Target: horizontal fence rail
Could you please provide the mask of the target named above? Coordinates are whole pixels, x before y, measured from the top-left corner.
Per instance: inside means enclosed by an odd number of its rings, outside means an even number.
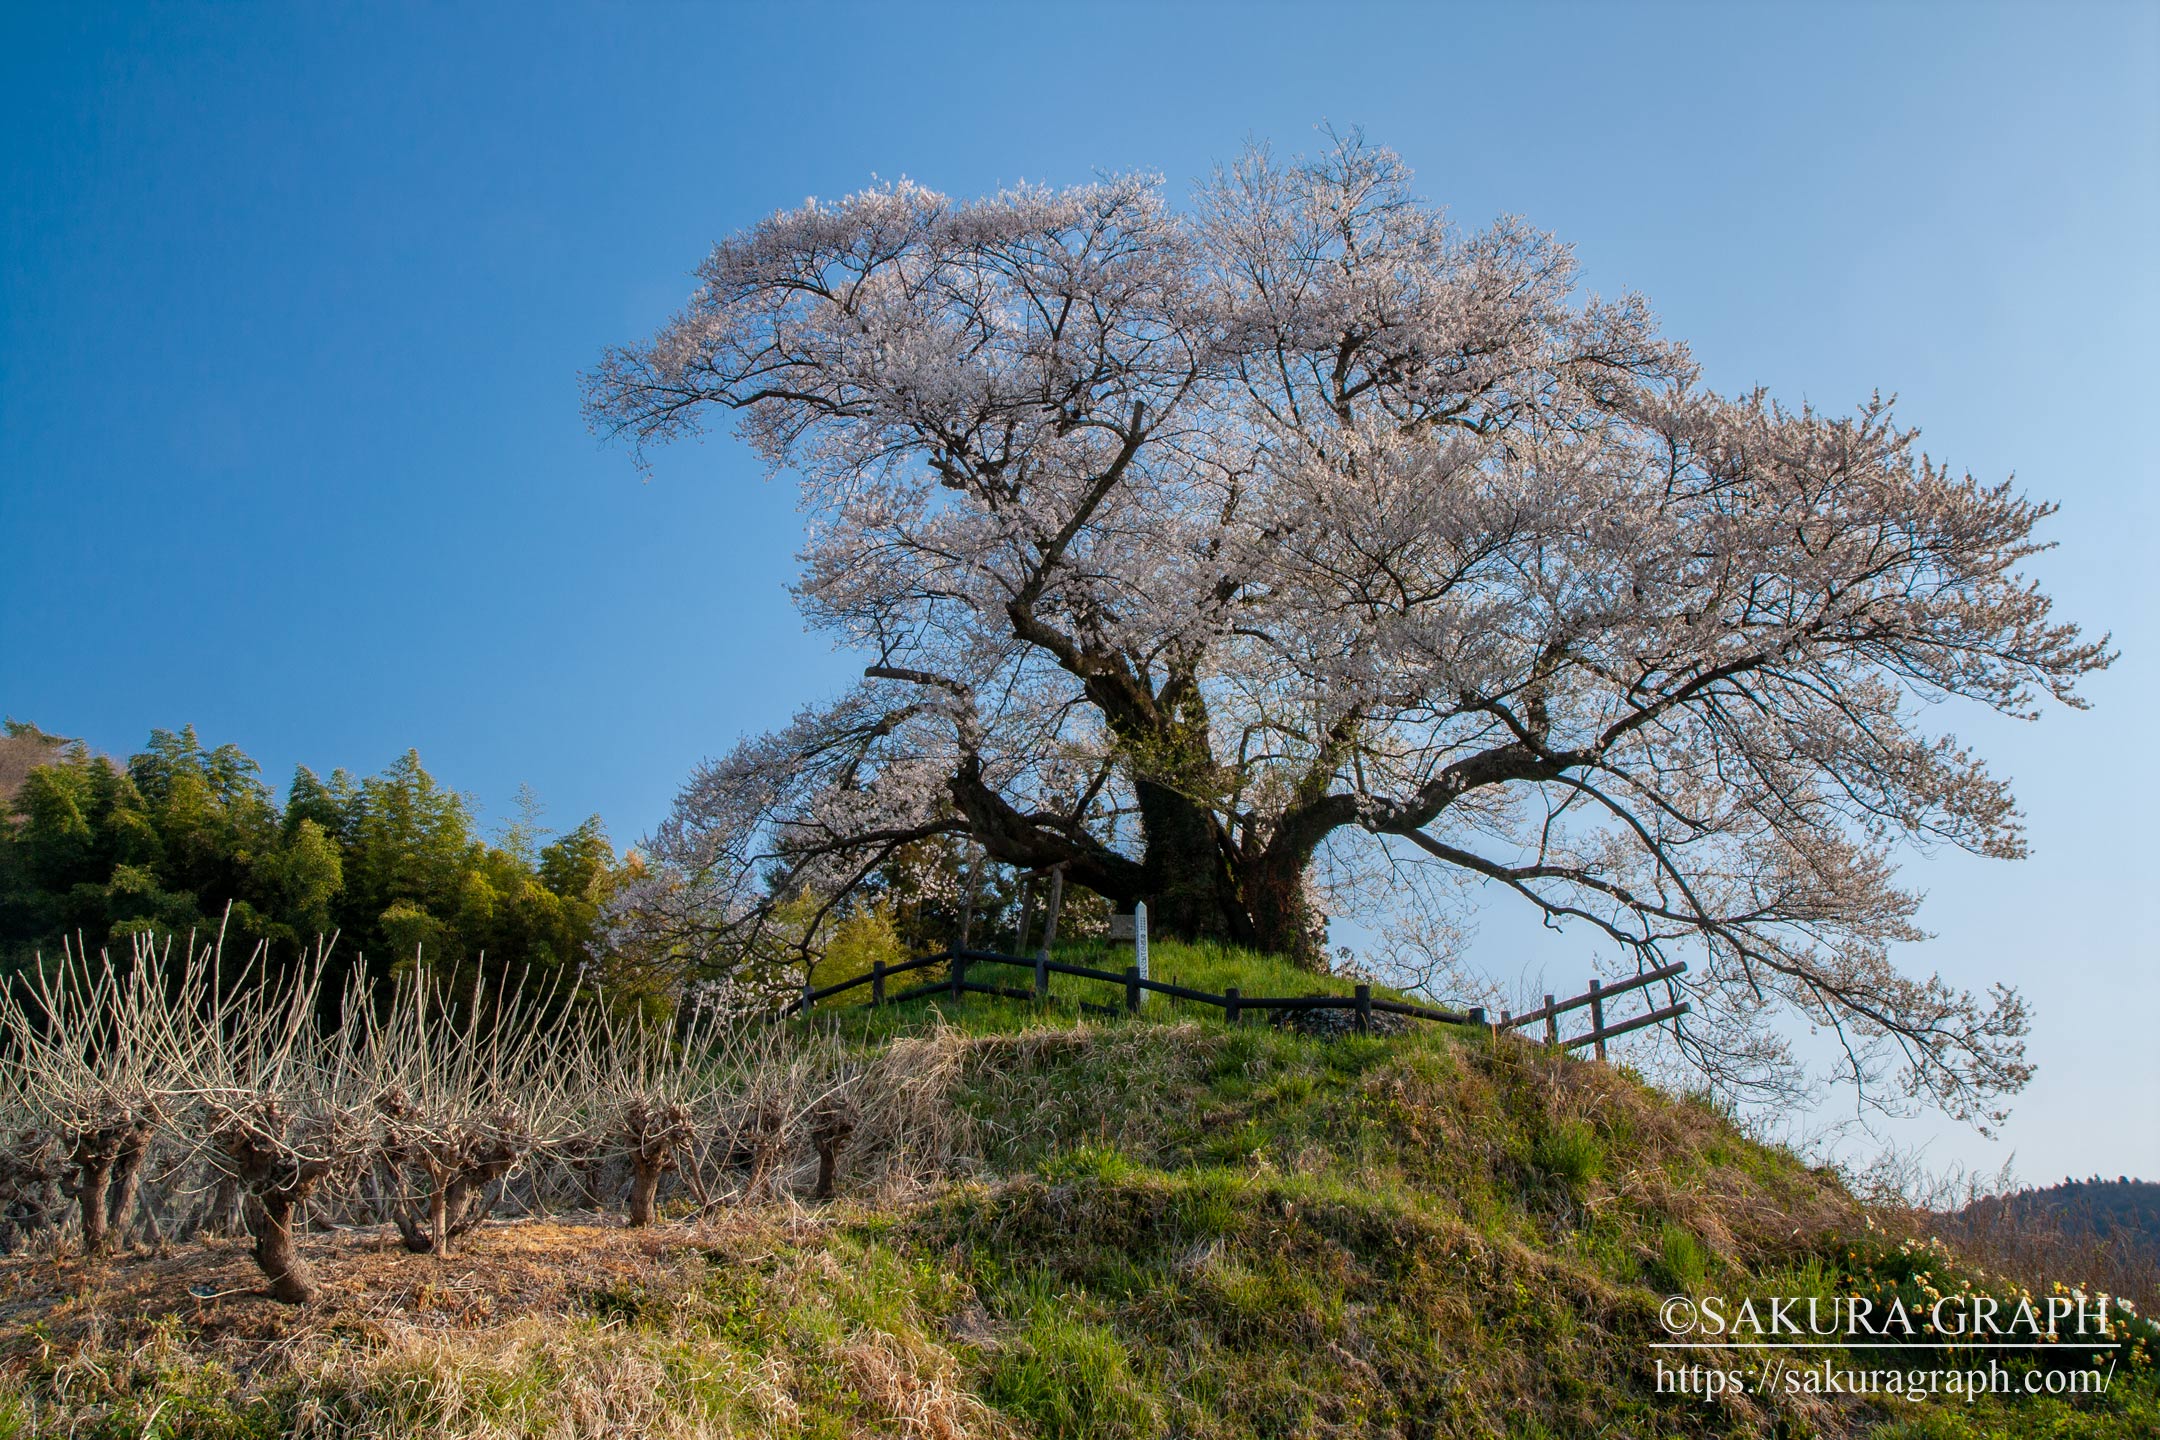
[[[1616,1025],[1605,1024],[1605,1001],[1679,976],[1688,969],[1684,961],[1670,963],[1609,986],[1594,978],[1584,994],[1561,1001],[1548,993],[1543,1006],[1518,1016],[1504,1015],[1499,1028],[1518,1029],[1541,1021],[1545,1028],[1545,1044],[1565,1049],[1594,1044],[1597,1059],[1606,1059],[1606,1041],[1689,1013],[1691,1006],[1684,1000]],[[1591,1031],[1563,1042],[1559,1037],[1558,1016],[1587,1006],[1591,1011]]]
[[[867,986],[870,1006],[896,1004],[943,995],[956,1000],[970,994],[1025,1001],[1048,1001],[1050,975],[1064,975],[1123,987],[1125,1011],[1138,1012],[1143,993],[1151,992],[1221,1009],[1228,1024],[1237,1025],[1247,1011],[1298,1013],[1326,1010],[1351,1011],[1358,1033],[1369,1033],[1374,1013],[1395,1015],[1437,1023],[1516,1030],[1543,1020],[1547,1043],[1565,1049],[1594,1044],[1599,1059],[1605,1058],[1605,1041],[1688,1013],[1690,1006],[1683,1001],[1613,1026],[1605,1024],[1604,1001],[1683,974],[1688,966],[1677,961],[1608,987],[1593,979],[1586,994],[1560,1002],[1548,995],[1542,1008],[1490,1023],[1483,1007],[1457,1012],[1372,996],[1370,985],[1359,983],[1351,996],[1245,996],[1234,986],[1219,994],[1143,977],[1136,965],[1117,972],[1052,960],[1043,954],[1031,959],[962,947],[893,964],[875,963],[870,972],[821,987],[805,986],[800,996],[782,1008],[781,1015],[803,1014],[820,1001]],[[968,969],[978,964],[1031,971],[1031,989],[969,980]],[[1558,1037],[1557,1016],[1585,1006],[1592,1010],[1591,1032],[1562,1042]],[[890,979],[937,965],[949,966],[946,977],[889,993]],[[1082,1011],[1114,1014],[1119,1007],[1079,1000]]]

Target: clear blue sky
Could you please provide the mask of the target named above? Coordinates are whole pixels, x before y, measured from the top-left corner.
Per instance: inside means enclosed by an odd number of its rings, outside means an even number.
[[[690,764],[840,683],[849,667],[802,631],[784,592],[799,526],[792,495],[725,438],[663,455],[650,482],[581,429],[576,378],[606,344],[643,336],[687,295],[689,270],[713,241],[777,207],[901,174],[954,193],[1145,166],[1182,183],[1253,136],[1302,149],[1319,121],[1361,125],[1416,165],[1423,190],[1471,226],[1512,210],[1574,242],[1591,287],[1641,289],[1718,384],[1839,408],[1893,390],[1939,456],[2064,502],[2041,573],[2070,615],[2117,634],[2125,659],[2090,689],[2097,709],[2028,726],[1955,718],[2021,787],[2037,856],[2022,866],[1917,858],[1936,940],[1906,962],[2023,986],[2037,1003],[2039,1076],[2000,1147],[1943,1129],[1930,1156],[1993,1166],[2013,1147],[2026,1176],[2160,1171],[2160,1098],[2149,1040],[2160,1010],[2150,873],[2156,676],[2153,413],[2160,374],[2160,6],[2100,6],[1020,7],[162,7],[144,12],[14,3],[0,33],[0,708],[121,754],[180,722],[243,746],[280,782],[296,762],[376,770],[409,745],[498,818],[529,781],[560,825],[597,811],[625,841],[652,824]],[[1496,919],[1483,953],[1573,985],[1589,972],[1580,952]]]

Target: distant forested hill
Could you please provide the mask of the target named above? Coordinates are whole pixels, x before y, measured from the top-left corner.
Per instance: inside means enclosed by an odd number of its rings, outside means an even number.
[[[2086,1231],[2101,1239],[2139,1243],[2160,1249],[2160,1183],[2119,1177],[2111,1180],[2095,1177],[2083,1180],[2067,1179],[2053,1186],[2029,1189],[1976,1202],[1977,1206],[1996,1206],[2016,1218],[2048,1221],[2066,1231]]]

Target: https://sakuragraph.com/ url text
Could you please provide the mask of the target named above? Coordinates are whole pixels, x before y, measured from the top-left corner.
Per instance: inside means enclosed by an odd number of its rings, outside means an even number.
[[[1729,1395],[1847,1395],[1911,1399],[2105,1394],[2121,1347],[2119,1325],[2132,1314],[2113,1297],[2068,1293],[2036,1298],[1965,1293],[1938,1297],[1924,1306],[1862,1297],[1667,1297],[1658,1314],[1666,1339],[1655,1342],[1657,1393],[1713,1401]]]

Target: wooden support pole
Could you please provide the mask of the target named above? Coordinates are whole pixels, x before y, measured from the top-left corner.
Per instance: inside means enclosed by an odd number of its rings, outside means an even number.
[[[1049,895],[1044,933],[1040,948],[1042,954],[1047,955],[1056,943],[1057,930],[1064,894],[1064,867],[1060,864],[1050,872]]]
[[[800,1011],[805,1017],[809,1014],[812,1004],[812,994],[814,987],[811,975],[806,973],[803,981],[800,1004]]]
[[[1126,967],[1125,975],[1126,987],[1126,1008],[1129,1013],[1137,1013],[1141,1003],[1140,972],[1136,965]]]
[[[1034,967],[1034,996],[1037,1001],[1047,1000],[1049,992],[1049,977],[1047,955],[1038,954]]]
[[[1237,986],[1226,986],[1224,994],[1226,1023],[1230,1026],[1234,1027],[1240,1024],[1241,1018],[1240,991]]]
[[[1021,884],[1022,910],[1019,930],[1015,948],[1017,953],[1026,953],[1028,935],[1033,926],[1035,895],[1035,880],[1031,877],[1023,877]]]
[[[1369,984],[1361,983],[1355,986],[1354,995],[1357,1033],[1362,1035],[1371,1033],[1371,988]]]
[[[884,1005],[886,987],[885,962],[880,960],[873,963],[872,976],[872,1006],[877,1007]]]
[[[981,847],[976,847],[970,863],[962,917],[957,948],[964,949],[969,945],[973,918],[979,894],[982,868],[986,857]]]
[[[949,966],[951,997],[956,1003],[963,999],[967,961],[961,954],[954,953]]]
[[[1547,1046],[1557,1046],[1559,1042],[1557,1016],[1554,1012],[1556,997],[1549,993],[1544,996],[1546,1015],[1545,1021],[1546,1035]]]
[[[1604,1061],[1606,1057],[1605,1028],[1602,989],[1601,982],[1594,978],[1589,981],[1589,993],[1591,998],[1592,1030],[1597,1060]]]

